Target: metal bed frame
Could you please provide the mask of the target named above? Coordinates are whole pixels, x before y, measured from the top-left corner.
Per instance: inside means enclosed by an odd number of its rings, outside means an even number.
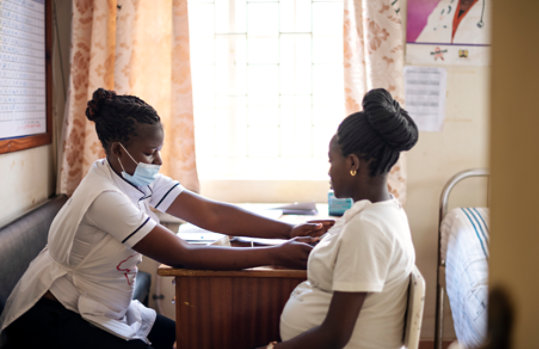
[[[449,179],[442,191],[440,198],[439,209],[438,232],[438,252],[437,272],[436,295],[435,333],[434,342],[434,349],[442,349],[444,317],[444,305],[445,283],[445,259],[442,258],[441,250],[442,246],[441,225],[442,221],[448,210],[448,204],[449,196],[455,185],[466,178],[477,177],[488,177],[490,172],[486,169],[470,169],[459,172]]]

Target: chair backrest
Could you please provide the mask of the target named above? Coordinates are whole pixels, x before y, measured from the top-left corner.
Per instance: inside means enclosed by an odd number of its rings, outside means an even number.
[[[417,349],[419,345],[421,326],[422,322],[425,298],[425,280],[415,265],[410,276],[410,281],[408,293],[408,297],[403,338],[403,348]]]
[[[52,221],[67,199],[66,195],[60,195],[43,203],[12,222],[0,228],[0,312],[2,311],[6,301],[12,290],[31,262],[47,243],[48,232]]]

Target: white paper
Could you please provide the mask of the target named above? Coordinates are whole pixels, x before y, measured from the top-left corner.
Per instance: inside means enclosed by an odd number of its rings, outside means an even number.
[[[405,108],[416,123],[420,131],[429,131],[433,132],[442,130],[445,114],[446,86],[446,71],[444,68],[412,66],[406,66],[404,70],[405,94]]]
[[[207,244],[212,243],[226,236],[226,235],[210,231],[199,227],[190,223],[184,223],[180,225],[177,235],[181,238],[191,243],[195,243],[197,242]]]
[[[0,0],[0,7],[0,139],[25,136],[44,133],[47,131],[45,44],[45,1]]]

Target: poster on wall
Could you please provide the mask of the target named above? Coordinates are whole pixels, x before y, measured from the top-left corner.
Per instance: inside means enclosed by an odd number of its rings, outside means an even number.
[[[420,131],[437,132],[442,131],[445,115],[446,88],[447,78],[446,68],[437,67],[405,66],[404,71],[405,98],[406,102],[406,109],[409,113],[416,123]]]
[[[490,12],[491,0],[408,0],[407,18],[406,49],[406,60],[408,64],[451,65],[489,65],[491,23]]]
[[[46,72],[45,49],[45,4],[43,0],[24,1],[4,0],[0,2],[0,89],[0,139],[18,137],[45,133],[47,124],[46,113]]]

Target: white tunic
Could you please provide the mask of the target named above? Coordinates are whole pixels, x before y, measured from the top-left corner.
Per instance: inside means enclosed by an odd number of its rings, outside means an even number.
[[[33,261],[10,295],[0,320],[2,330],[32,307],[48,289],[68,309],[78,313],[89,322],[125,340],[140,339],[146,341],[156,317],[155,311],[132,299],[137,266],[142,256],[131,248],[156,226],[157,220],[149,206],[165,211],[184,188],[179,183],[161,175],[149,187],[136,188],[114,172],[105,158],[95,162],[72,196],[61,209],[51,224],[47,245]]]
[[[308,280],[296,287],[286,305],[281,316],[280,330],[283,341],[292,338],[322,323],[326,316],[334,291],[368,293],[362,307],[350,340],[345,348],[397,348],[401,347],[409,276],[415,261],[415,254],[406,214],[396,199],[375,203],[365,200],[356,202],[328,232],[312,251],[308,261]]]

